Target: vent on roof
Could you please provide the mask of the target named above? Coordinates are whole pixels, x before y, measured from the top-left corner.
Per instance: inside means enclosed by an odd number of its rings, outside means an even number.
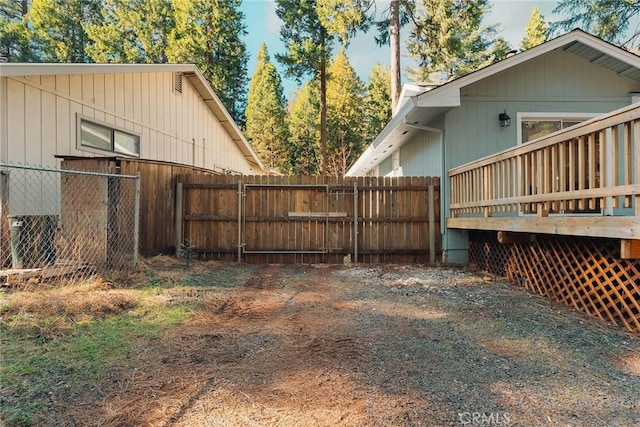
[[[182,92],[182,84],[183,74],[180,72],[175,72],[174,75],[174,91],[181,94]]]

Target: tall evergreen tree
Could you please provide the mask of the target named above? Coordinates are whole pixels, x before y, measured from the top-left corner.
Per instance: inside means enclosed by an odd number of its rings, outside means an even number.
[[[567,31],[580,27],[606,40],[632,50],[640,48],[640,26],[636,24],[640,15],[640,2],[636,0],[561,0],[553,12],[559,14],[566,14],[568,18],[551,24],[551,30],[555,32],[559,30]]]
[[[525,36],[521,43],[522,50],[526,50],[543,43],[547,41],[548,28],[543,16],[534,4],[525,32]]]
[[[273,63],[271,63],[266,44],[263,43],[258,53],[256,69],[252,77],[248,95],[247,107],[245,111],[246,123],[245,134],[256,152],[266,166],[284,173],[287,168],[287,157],[288,131],[285,118],[286,114],[285,101],[281,79]]]
[[[493,45],[492,48],[493,63],[498,62],[504,59],[511,53],[515,52],[511,47],[504,37],[500,36],[496,40]]]
[[[340,38],[344,44],[356,29],[366,24],[364,12],[361,7],[360,2],[347,0],[276,0],[276,13],[283,22],[280,33],[283,41],[287,47],[287,52],[283,54],[276,54],[276,58],[285,66],[287,74],[294,76],[300,81],[304,76],[310,76],[319,82],[320,110],[320,173],[326,175],[327,145],[327,111],[326,102],[327,80],[327,68],[333,44],[336,38]]]
[[[350,166],[362,152],[364,142],[363,138],[364,128],[364,115],[363,102],[365,95],[365,87],[351,66],[344,50],[341,49],[329,68],[329,78],[327,86],[328,155],[327,168],[327,174],[335,176],[344,176]]]
[[[365,103],[365,118],[364,145],[370,144],[384,128],[391,118],[392,114],[391,105],[391,97],[390,70],[376,63],[373,68],[369,76],[369,81]]]
[[[395,112],[401,91],[400,41],[400,28],[410,22],[410,16],[414,15],[415,5],[415,0],[391,0],[388,11],[382,15],[384,17],[376,22],[378,33],[375,38],[378,45],[390,45],[390,70],[391,92],[391,110]]]
[[[318,125],[319,107],[317,91],[313,86],[313,82],[307,82],[290,101],[288,120],[290,134],[288,152],[288,173],[295,175],[317,175],[319,171],[319,129]]]
[[[486,27],[482,25],[482,20],[488,8],[488,0],[420,0],[419,4],[410,14],[413,25],[408,44],[409,53],[420,60],[420,68],[413,73],[419,78],[426,81],[445,81],[462,76],[493,62],[494,56],[491,47],[495,33],[495,27]]]
[[[86,52],[92,43],[85,30],[88,25],[101,22],[101,0],[33,0],[28,16],[37,48],[43,60],[50,62],[61,62],[76,63],[89,62],[92,60]]]
[[[247,64],[248,56],[245,43],[240,39],[246,32],[243,13],[239,9],[242,0],[173,0],[175,26],[169,36],[167,57],[170,62],[182,62],[195,63],[200,69],[235,121],[242,125],[244,121],[243,113],[246,105]]]
[[[28,0],[0,0],[0,60],[11,62],[27,62],[35,59],[35,54],[32,50],[26,20],[29,4]]]
[[[166,53],[169,33],[173,27],[173,12],[171,6],[171,0],[104,0],[102,10],[103,22],[88,25],[86,30],[93,43],[87,50],[90,57],[97,62],[140,63],[163,63],[167,61]]]

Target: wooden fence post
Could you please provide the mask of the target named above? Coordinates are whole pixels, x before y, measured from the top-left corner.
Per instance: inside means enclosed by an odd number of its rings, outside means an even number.
[[[358,264],[358,193],[357,178],[354,178],[353,187],[354,200],[353,203],[353,213],[354,217],[353,222],[354,232],[353,230],[354,246],[354,257],[353,262]]]
[[[428,218],[429,248],[429,259],[431,265],[435,264],[435,211],[435,206],[434,187],[432,183],[428,187]]]
[[[177,257],[180,257],[180,248],[182,244],[182,231],[183,209],[183,183],[177,181],[176,185],[175,218],[175,241],[176,247],[175,249]]]
[[[242,259],[242,182],[240,179],[238,182],[238,231],[237,235],[238,239],[237,252],[237,262],[241,263]]]

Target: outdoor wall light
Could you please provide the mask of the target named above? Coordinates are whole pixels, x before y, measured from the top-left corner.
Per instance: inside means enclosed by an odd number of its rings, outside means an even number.
[[[499,119],[500,127],[506,127],[510,126],[511,122],[511,120],[509,116],[506,112],[506,109],[504,112],[499,114]]]

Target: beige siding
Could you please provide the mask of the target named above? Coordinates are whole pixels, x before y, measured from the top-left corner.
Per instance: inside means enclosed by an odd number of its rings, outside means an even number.
[[[140,157],[145,159],[172,162],[203,167],[219,171],[229,169],[243,173],[261,173],[261,170],[252,170],[242,153],[189,81],[184,77],[182,94],[173,91],[173,75],[170,71],[144,73],[92,74],[16,77],[4,77],[0,87],[7,106],[3,120],[6,124],[6,143],[10,148],[1,152],[2,160],[53,166],[57,164],[54,155],[78,156],[103,156],[109,153],[77,148],[77,116],[79,115],[138,134],[141,138]]]
[[[7,82],[5,78],[0,78],[0,159],[6,159],[8,156],[7,131]]]

